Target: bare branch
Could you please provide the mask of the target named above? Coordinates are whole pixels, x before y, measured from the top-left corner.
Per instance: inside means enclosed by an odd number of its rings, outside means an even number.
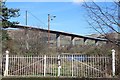
[[[102,35],[104,35],[106,39],[107,39],[111,42],[117,44],[115,45],[119,45],[119,43],[117,43],[117,40],[113,40],[108,37],[107,36],[106,34],[109,34],[107,32],[109,31],[104,29],[106,28],[104,27],[108,28],[114,32],[118,34],[120,34],[120,33],[117,29],[117,27],[120,27],[120,24],[118,20],[119,20],[119,16],[117,8],[119,4],[119,8],[120,6],[120,4],[117,3],[117,5],[110,7],[108,7],[104,8],[94,2],[92,2],[90,6],[89,4],[91,3],[87,3],[85,1],[83,6],[86,8],[86,9],[89,14],[88,13],[89,20],[90,20],[92,21],[87,21],[90,26],[92,26],[93,29],[98,32]]]

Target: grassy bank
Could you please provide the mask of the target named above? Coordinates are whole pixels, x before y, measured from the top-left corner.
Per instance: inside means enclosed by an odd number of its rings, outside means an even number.
[[[117,78],[63,78],[61,77],[62,78],[58,78],[50,77],[52,78],[45,77],[47,78],[43,77],[5,77],[1,79],[4,80],[120,80]]]

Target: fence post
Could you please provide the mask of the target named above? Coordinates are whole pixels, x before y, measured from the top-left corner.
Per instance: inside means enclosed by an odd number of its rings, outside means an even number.
[[[115,51],[116,50],[112,49],[112,75],[114,78],[115,74]]]
[[[60,60],[60,55],[58,55],[58,76],[60,76],[60,67],[61,69]]]
[[[46,55],[44,55],[44,77],[46,73]]]
[[[10,51],[6,50],[6,58],[5,67],[4,76],[8,76],[8,71],[9,59],[9,52]]]
[[[72,78],[73,76],[73,63],[74,59],[73,58],[73,53],[72,56]]]

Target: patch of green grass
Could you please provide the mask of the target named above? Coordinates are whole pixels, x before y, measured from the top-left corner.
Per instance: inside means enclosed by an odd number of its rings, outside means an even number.
[[[117,78],[71,78],[57,77],[16,77],[12,78],[14,77],[10,78],[12,77],[8,77],[6,78],[2,78],[2,80],[120,80]]]

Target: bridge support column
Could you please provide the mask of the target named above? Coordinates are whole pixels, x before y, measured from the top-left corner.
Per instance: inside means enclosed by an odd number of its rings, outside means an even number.
[[[84,45],[87,45],[87,40],[88,39],[84,38]]]
[[[56,45],[58,49],[60,46],[60,34],[56,34]]]
[[[71,36],[71,45],[74,46],[75,44],[75,37]]]
[[[84,38],[80,38],[80,45],[84,45]]]
[[[96,46],[99,45],[99,41],[95,40],[95,44]]]

